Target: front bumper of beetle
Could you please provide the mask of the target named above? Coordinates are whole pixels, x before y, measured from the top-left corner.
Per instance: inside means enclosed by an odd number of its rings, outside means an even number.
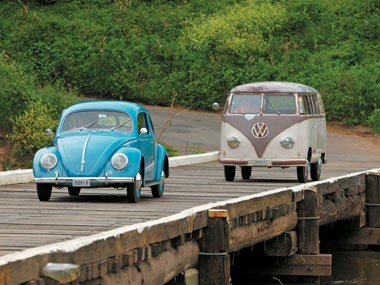
[[[49,184],[59,186],[64,186],[85,187],[96,187],[108,185],[110,186],[115,185],[125,184],[137,182],[141,182],[141,176],[136,177],[138,178],[132,177],[60,177],[38,178],[34,178],[34,183],[41,184]]]

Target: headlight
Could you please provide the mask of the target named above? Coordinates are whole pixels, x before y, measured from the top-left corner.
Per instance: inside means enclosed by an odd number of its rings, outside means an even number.
[[[283,148],[288,149],[292,148],[294,146],[295,142],[293,138],[289,137],[285,137],[283,138],[282,138],[281,142],[280,142]]]
[[[50,170],[54,168],[57,164],[57,156],[52,153],[47,153],[43,154],[40,160],[41,166],[47,170]]]
[[[128,162],[128,158],[125,154],[121,153],[117,153],[114,155],[113,156],[111,160],[111,163],[114,168],[118,170],[121,170],[127,166]]]
[[[232,136],[227,138],[227,142],[230,148],[236,148],[238,147],[240,143],[239,139],[235,136]]]

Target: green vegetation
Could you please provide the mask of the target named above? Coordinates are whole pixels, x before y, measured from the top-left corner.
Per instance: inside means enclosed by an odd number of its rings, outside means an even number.
[[[169,105],[175,97],[176,104],[197,109],[208,110],[214,101],[223,103],[227,93],[235,85],[249,82],[273,80],[298,82],[312,86],[320,91],[325,100],[328,119],[341,121],[350,125],[361,124],[368,125],[378,132],[380,127],[380,0],[317,0],[115,0],[111,1],[91,0],[38,0],[32,1],[0,1],[0,113],[1,117],[0,132],[6,134],[13,130],[12,136],[17,154],[28,157],[39,143],[37,136],[42,131],[35,128],[50,126],[56,121],[62,108],[75,101],[76,96],[130,100],[155,105]],[[24,130],[24,123],[39,120],[40,115],[43,123],[29,126]],[[15,143],[20,137],[27,142],[33,135],[36,139],[30,139],[31,146]]]

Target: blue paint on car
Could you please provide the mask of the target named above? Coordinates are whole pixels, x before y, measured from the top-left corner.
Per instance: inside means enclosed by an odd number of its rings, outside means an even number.
[[[33,163],[34,182],[36,183],[38,196],[41,201],[49,201],[53,187],[67,187],[70,195],[77,196],[82,188],[92,188],[105,187],[126,188],[129,202],[138,202],[142,186],[151,186],[153,197],[162,197],[165,179],[169,176],[169,160],[165,147],[157,142],[153,124],[147,109],[139,104],[123,101],[101,101],[88,101],[75,104],[63,110],[52,146],[43,148],[36,152]]]

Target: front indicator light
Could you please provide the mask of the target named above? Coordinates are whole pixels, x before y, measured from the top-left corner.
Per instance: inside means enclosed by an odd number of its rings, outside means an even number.
[[[51,153],[46,153],[41,156],[40,163],[43,168],[47,170],[50,170],[54,168],[57,164],[57,158],[55,154]]]
[[[288,149],[292,148],[294,146],[295,142],[293,138],[289,137],[284,137],[280,142],[283,148]]]
[[[239,139],[235,136],[230,136],[232,137],[228,137],[227,140],[228,146],[231,148],[236,148],[238,147],[240,143]]]
[[[112,157],[111,162],[112,166],[117,170],[121,170],[127,166],[128,162],[128,158],[125,154],[121,153],[117,153]]]

